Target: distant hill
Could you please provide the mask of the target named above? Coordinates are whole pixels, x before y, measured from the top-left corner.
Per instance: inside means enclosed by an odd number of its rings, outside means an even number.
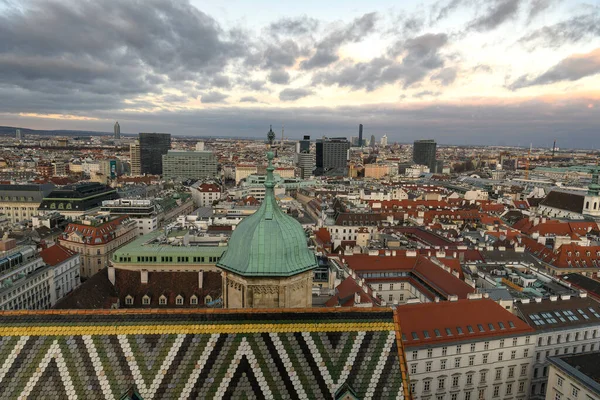
[[[54,136],[99,136],[112,135],[113,132],[86,131],[80,130],[40,130],[25,128],[2,126],[0,126],[0,136],[15,136],[15,129],[20,129],[23,134],[43,135]],[[123,136],[133,136],[135,135],[122,133]]]

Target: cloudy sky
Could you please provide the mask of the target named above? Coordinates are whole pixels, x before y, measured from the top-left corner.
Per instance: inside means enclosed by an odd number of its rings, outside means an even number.
[[[176,135],[264,137],[270,123],[279,130],[285,124],[285,137],[356,136],[358,123],[364,123],[366,136],[387,134],[390,141],[409,142],[418,138],[433,138],[445,144],[486,144],[551,146],[555,137],[560,147],[600,148],[600,0],[553,0],[323,1],[307,0],[299,2],[255,0],[202,1],[126,0],[0,1],[0,125],[50,129],[84,129],[109,131],[118,119],[124,132],[157,131]]]

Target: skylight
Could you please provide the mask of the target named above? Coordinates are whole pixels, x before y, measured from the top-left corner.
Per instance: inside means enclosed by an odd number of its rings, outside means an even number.
[[[441,337],[441,334],[439,330],[438,329],[434,329],[435,336],[437,337]]]
[[[508,323],[510,327],[511,328],[515,328],[515,326],[513,322],[512,321],[508,321]]]
[[[495,331],[495,328],[493,324],[492,323],[488,323],[489,330],[491,331]]]
[[[477,325],[480,332],[484,332],[484,329],[482,324],[479,324]]]
[[[470,333],[474,333],[474,331],[471,325],[467,325],[468,332]]]
[[[411,335],[412,335],[412,339],[414,340],[418,340],[418,336],[416,332],[412,332]]]
[[[464,333],[461,327],[456,327],[456,329],[459,335],[465,334]]]
[[[452,336],[453,335],[450,328],[445,328],[446,333],[448,336]]]
[[[504,330],[505,328],[505,324],[504,326],[503,322],[498,322],[498,324],[501,330]]]
[[[429,338],[430,338],[429,332],[426,330],[423,331],[424,338],[428,339]]]

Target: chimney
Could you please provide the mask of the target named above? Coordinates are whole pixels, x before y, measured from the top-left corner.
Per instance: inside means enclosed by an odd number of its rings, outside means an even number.
[[[203,287],[203,270],[200,270],[198,273],[198,285],[199,289],[202,289]]]
[[[147,284],[148,282],[148,270],[143,269],[142,271],[141,269],[141,283],[143,284]]]
[[[392,250],[392,256],[396,256],[396,250]]]
[[[482,299],[483,297],[484,296],[480,293],[468,293],[467,295],[467,299],[473,300]]]
[[[116,278],[115,275],[115,270],[114,266],[109,266],[108,269],[108,279],[114,287]]]
[[[579,296],[581,298],[587,298],[588,294],[586,291],[580,291]]]
[[[550,297],[550,301],[554,302],[558,300],[558,296],[556,295],[551,295]]]

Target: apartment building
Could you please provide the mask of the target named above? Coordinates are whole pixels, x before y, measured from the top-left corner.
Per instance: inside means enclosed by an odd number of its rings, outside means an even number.
[[[192,195],[194,202],[197,207],[211,207],[213,203],[221,198],[221,190],[220,186],[215,183],[206,182],[199,185],[194,189],[192,189]]]
[[[28,184],[22,185],[0,184],[0,214],[4,214],[11,223],[18,223],[27,220],[31,220],[33,216],[38,215],[38,209],[42,201],[54,188],[54,184]]]
[[[6,250],[1,253],[0,258],[0,310],[39,309],[46,309],[51,307],[56,300],[53,291],[53,270],[47,267],[34,246],[16,246],[13,239],[3,240],[3,246]]]
[[[524,322],[490,299],[470,299],[463,300],[404,305],[396,308],[401,329],[413,400],[494,400],[527,399],[530,379],[531,359],[536,343],[535,331]]]
[[[530,325],[536,332],[537,338],[535,352],[533,356],[532,376],[529,392],[531,400],[545,399],[549,385],[548,381],[549,373],[549,358],[600,350],[600,304],[588,297],[586,293],[582,293],[578,298],[567,295],[560,296],[551,296],[547,299],[537,299],[532,302],[523,301],[515,303],[514,309],[516,314]]]
[[[600,358],[600,352],[593,352],[578,355],[574,355],[563,357],[551,357],[548,381],[548,388],[546,400],[600,400],[600,368],[598,368],[598,361]]]
[[[81,221],[69,224],[62,236],[59,240],[59,244],[81,255],[81,277],[88,278],[100,270],[108,265],[114,251],[135,239],[138,235],[138,225],[136,221],[126,216],[115,217],[105,216],[89,216]]]
[[[58,244],[56,244],[41,251],[39,255],[41,256],[45,264],[49,266],[53,269],[53,281],[52,306],[60,299],[74,290],[80,285],[80,254]]]
[[[138,226],[138,233],[140,236],[151,232],[158,229],[159,221],[159,217],[153,200],[145,199],[118,199],[116,200],[110,200],[102,202],[101,213],[105,213],[113,217],[126,216],[136,221]]]

